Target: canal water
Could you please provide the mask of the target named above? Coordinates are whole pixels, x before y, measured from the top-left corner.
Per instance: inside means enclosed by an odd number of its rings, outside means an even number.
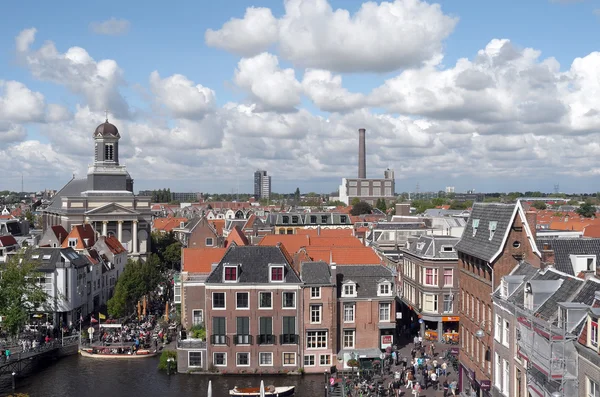
[[[288,385],[296,386],[296,397],[320,397],[324,395],[324,375],[282,376],[213,376],[178,374],[169,376],[157,370],[158,358],[142,360],[102,360],[87,359],[77,355],[63,358],[40,370],[26,378],[18,379],[16,393],[27,393],[31,397],[163,397],[171,396],[184,397],[206,397],[208,381],[212,380],[213,397],[229,397],[228,391],[235,386],[259,386],[261,378],[267,385],[272,384],[277,386]],[[0,397],[11,394],[10,378],[0,380]]]

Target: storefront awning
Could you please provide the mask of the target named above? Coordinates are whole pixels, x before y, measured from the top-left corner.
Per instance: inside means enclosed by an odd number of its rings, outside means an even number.
[[[365,358],[379,358],[382,351],[376,348],[372,348],[368,349],[369,348],[365,349],[344,349],[340,351],[340,354],[344,355],[344,357],[349,357],[353,352],[355,355],[356,359]]]

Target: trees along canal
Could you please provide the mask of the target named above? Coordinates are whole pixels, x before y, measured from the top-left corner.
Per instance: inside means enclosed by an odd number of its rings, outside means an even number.
[[[53,310],[49,307],[48,300],[48,296],[39,281],[46,276],[38,270],[40,265],[38,261],[32,260],[30,249],[21,253],[9,256],[8,261],[0,266],[1,273],[0,282],[0,316],[2,316],[2,327],[11,337],[16,337],[19,333],[29,321],[31,314],[37,311],[46,311]]]
[[[123,317],[133,312],[138,301],[145,295],[155,290],[158,285],[164,278],[160,270],[161,266],[160,258],[155,254],[150,254],[146,262],[129,260],[126,265],[122,275],[118,279],[113,297],[107,302],[108,313],[112,318]]]

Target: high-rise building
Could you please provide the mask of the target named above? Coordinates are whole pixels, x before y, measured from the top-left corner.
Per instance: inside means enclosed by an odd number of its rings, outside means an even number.
[[[254,195],[256,199],[269,199],[271,191],[271,176],[267,176],[267,171],[261,170],[257,170],[254,174]]]

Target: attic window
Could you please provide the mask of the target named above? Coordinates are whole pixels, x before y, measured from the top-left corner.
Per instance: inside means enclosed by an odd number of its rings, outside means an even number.
[[[454,252],[454,247],[452,246],[442,246],[442,252]]]
[[[270,281],[273,282],[283,282],[284,280],[284,267],[282,266],[274,266],[270,267]]]
[[[68,242],[68,246],[71,247],[76,247],[77,243],[77,238],[69,238]]]
[[[347,222],[347,218],[346,215],[341,215],[340,217],[340,221],[343,225],[344,224]]]
[[[238,266],[224,266],[224,281],[227,282],[237,282],[238,280]]]
[[[417,243],[417,247],[416,245],[417,250],[421,250],[423,249],[425,244],[422,242]]]
[[[392,293],[391,284],[390,282],[384,282],[379,284],[378,292],[378,296],[391,296]]]
[[[475,236],[476,235],[479,224],[479,219],[474,219],[472,220],[473,236]]]
[[[587,260],[586,267],[587,271],[594,271],[594,258],[587,258]]]
[[[523,229],[523,227],[521,226],[513,226],[513,228],[512,229],[517,232],[521,232]]]
[[[39,259],[40,256],[38,255],[32,255],[32,259]]]
[[[284,224],[288,224],[289,222],[289,216],[283,216],[282,219],[282,223]]]
[[[489,229],[490,235],[489,239],[492,240],[493,237],[497,227],[497,221],[490,221],[489,224]]]
[[[356,284],[354,283],[348,283],[343,285],[342,293],[342,297],[356,297]]]
[[[49,260],[51,257],[51,255],[43,255],[42,259],[45,260]]]
[[[321,218],[321,223],[328,223],[328,216],[326,215],[322,215]]]
[[[311,215],[310,218],[310,223],[312,224],[316,224],[317,222],[317,217],[315,215]]]
[[[295,216],[292,216],[292,224],[298,224],[299,218],[297,215],[293,215]]]

